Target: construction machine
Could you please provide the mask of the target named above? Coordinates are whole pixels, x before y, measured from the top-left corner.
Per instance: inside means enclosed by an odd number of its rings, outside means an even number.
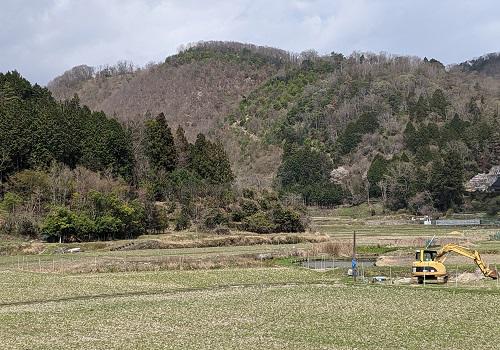
[[[446,283],[448,280],[448,274],[444,262],[446,259],[448,253],[453,252],[471,259],[477,264],[484,276],[496,279],[498,278],[498,273],[496,270],[489,267],[476,250],[472,250],[455,244],[447,244],[438,251],[425,248],[416,250],[416,259],[413,263],[412,268],[412,283],[440,283]]]

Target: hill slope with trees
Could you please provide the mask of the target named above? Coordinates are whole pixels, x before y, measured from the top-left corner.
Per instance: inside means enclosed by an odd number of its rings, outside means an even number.
[[[464,208],[463,181],[500,163],[499,95],[500,81],[494,74],[478,74],[480,61],[448,67],[433,59],[356,52],[347,57],[337,53],[321,56],[312,50],[296,55],[279,50],[235,43],[208,42],[196,45],[166,59],[165,63],[137,71],[120,69],[126,73],[82,74],[82,80],[64,87],[64,75],[54,80],[49,87],[57,97],[64,98],[76,94],[93,109],[102,109],[121,120],[136,122],[151,113],[164,112],[168,123],[174,126],[181,125],[190,139],[201,130],[210,138],[221,140],[231,162],[237,185],[266,188],[273,187],[283,195],[301,198],[308,204],[333,205],[343,203],[354,204],[378,198],[390,209],[405,209],[420,213]]]
[[[260,233],[305,231],[304,213],[281,202],[274,192],[239,191],[234,185],[234,175],[222,142],[209,140],[204,134],[198,133],[195,143],[190,143],[180,125],[173,133],[164,114],[146,118],[140,128],[126,125],[102,112],[93,112],[86,106],[82,106],[77,96],[61,102],[55,100],[48,89],[31,84],[15,71],[0,75],[0,181],[0,234],[15,235],[61,242],[133,238],[145,233],[162,232],[170,227],[176,230],[182,230],[194,225],[206,230],[219,230],[226,233],[231,229],[246,230]]]

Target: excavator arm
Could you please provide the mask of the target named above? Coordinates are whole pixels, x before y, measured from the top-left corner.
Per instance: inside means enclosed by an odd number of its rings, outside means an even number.
[[[484,275],[484,276],[496,279],[498,278],[498,272],[494,269],[490,269],[488,265],[481,257],[477,250],[473,250],[454,244],[446,244],[437,254],[433,260],[444,263],[449,252],[454,252],[460,255],[465,256],[473,260],[478,266]]]

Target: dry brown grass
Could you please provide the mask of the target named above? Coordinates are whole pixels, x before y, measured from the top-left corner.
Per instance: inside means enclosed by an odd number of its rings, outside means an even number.
[[[219,254],[221,255],[203,256],[189,256],[185,255],[171,256],[150,256],[114,257],[108,256],[79,258],[72,260],[71,258],[39,261],[31,261],[21,266],[18,270],[42,273],[69,273],[73,274],[90,273],[128,272],[151,271],[176,270],[196,270],[219,269],[235,267],[242,267],[246,268],[267,266],[271,266],[275,263],[272,260],[260,259],[258,254],[247,254],[231,255]],[[292,255],[299,255],[296,250],[268,253],[274,258],[286,257]]]
[[[330,241],[330,237],[326,235],[304,234],[272,234],[268,235],[242,234],[222,236],[211,236],[203,237],[198,239],[194,238],[180,240],[176,236],[173,240],[167,235],[158,239],[146,239],[133,241],[131,245],[124,246],[121,250],[165,249],[196,248],[235,246],[270,245],[309,243],[317,243]]]

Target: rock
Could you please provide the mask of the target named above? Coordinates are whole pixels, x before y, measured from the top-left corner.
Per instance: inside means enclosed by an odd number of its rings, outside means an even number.
[[[262,260],[269,260],[273,258],[271,253],[261,253],[256,256],[257,259]]]
[[[411,284],[411,279],[410,277],[406,277],[404,278],[398,278],[393,281],[393,284]]]
[[[71,248],[66,250],[66,252],[71,253],[76,253],[81,252],[81,248],[77,247],[75,248]]]

